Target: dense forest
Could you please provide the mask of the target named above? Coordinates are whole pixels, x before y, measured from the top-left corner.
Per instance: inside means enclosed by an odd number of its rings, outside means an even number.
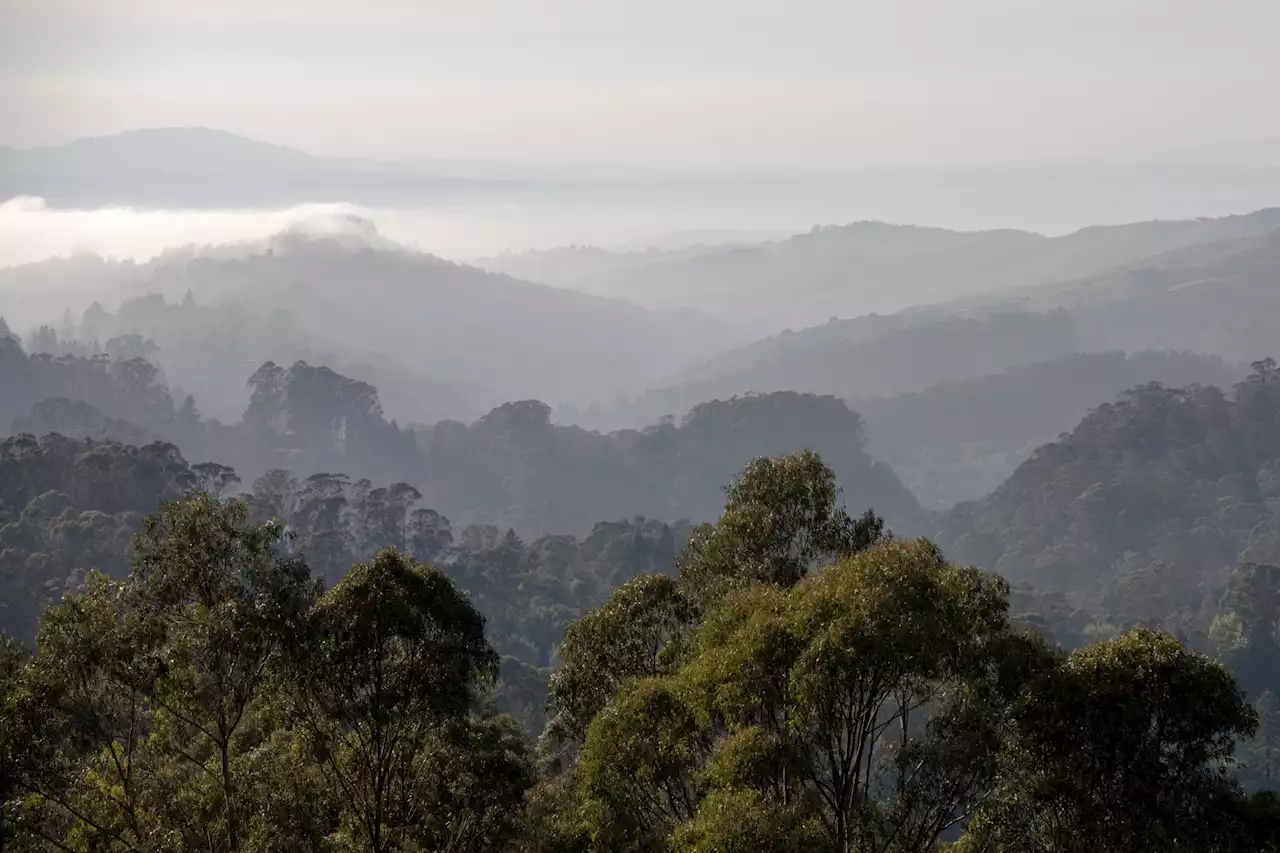
[[[1280,73],[1280,1],[1114,0],[540,2],[0,0],[0,715],[0,853],[1280,853],[1280,110],[1269,108]]]
[[[1280,800],[1242,787],[1261,762],[1238,761],[1237,746],[1274,737],[1274,708],[1252,708],[1227,667],[1150,628],[1136,628],[1070,651],[1046,642],[1010,614],[1010,588],[999,576],[953,564],[929,541],[895,538],[872,512],[853,518],[840,505],[834,472],[811,452],[755,460],[729,486],[720,520],[696,529],[671,563],[683,534],[640,520],[592,536],[527,546],[490,528],[464,529],[455,544],[446,521],[414,504],[408,487],[368,488],[351,504],[301,496],[283,473],[240,500],[215,497],[234,483],[227,469],[198,471],[164,444],[130,452],[121,445],[23,437],[10,441],[9,507],[65,477],[101,449],[128,476],[61,499],[91,505],[127,516],[138,502],[184,485],[198,488],[136,520],[128,574],[83,573],[42,614],[32,648],[9,642],[0,656],[0,749],[4,843],[17,850],[901,850],[1147,850],[1264,850],[1280,846]],[[496,646],[539,627],[510,621],[557,582],[617,584],[600,606],[567,623],[548,693],[549,719],[536,746],[518,721],[498,710],[514,686]],[[547,556],[516,607],[504,610],[482,583],[500,577],[507,596],[526,557],[540,548]],[[1254,567],[1225,600],[1252,607],[1279,569]],[[307,517],[341,509],[345,522],[303,530]],[[22,514],[38,530],[38,497]],[[1247,642],[1256,628],[1233,615]]]
[[[588,297],[430,258],[363,232],[328,238],[286,233],[264,245],[174,252],[144,264],[66,259],[0,272],[0,287],[108,286],[115,295],[14,330],[0,327],[0,849],[84,851],[497,851],[587,853],[1234,851],[1280,850],[1280,367],[1265,356],[1275,327],[1273,211],[1247,217],[1135,226],[1049,238],[1018,232],[960,233],[862,223],[761,246],[567,258],[637,283],[660,271],[760,265],[741,293],[789,270],[809,281],[815,305],[854,258],[861,279],[894,282],[968,263],[965,301],[845,318],[748,342],[707,316]],[[1030,290],[1002,289],[1005,277],[1055,283]],[[373,323],[382,304],[397,306],[391,328]]]
[[[564,624],[606,597],[616,587],[638,573],[673,572],[678,552],[692,529],[687,523],[673,526],[639,517],[596,524],[587,536],[545,535],[526,544],[512,530],[477,524],[455,530],[447,517],[422,504],[422,495],[403,481],[382,486],[336,474],[315,474],[300,481],[279,468],[264,475],[239,494],[250,520],[279,522],[289,533],[280,550],[306,559],[320,581],[335,582],[351,565],[388,547],[446,569],[490,620],[490,638],[511,678],[507,697],[536,731],[542,714],[540,695]],[[139,448],[111,441],[73,440],[54,433],[39,439],[22,434],[0,442],[0,618],[0,632],[24,641],[33,641],[43,608],[83,588],[88,572],[96,570],[118,580],[128,574],[132,538],[140,531],[145,515],[162,502],[177,499],[193,489],[216,495],[236,493],[240,480],[232,469],[215,463],[188,464],[173,445],[157,442]]]
[[[1198,385],[1228,387],[1248,372],[1246,368],[1235,369],[1216,356],[1185,352],[1133,352],[1079,353],[964,380],[937,383],[919,392],[854,400],[851,404],[865,419],[869,452],[891,465],[911,491],[930,509],[945,509],[961,501],[984,497],[1004,481],[1035,449],[1074,427],[1091,409],[1131,388],[1154,381],[1171,388]]]
[[[187,457],[227,463],[248,482],[278,467],[303,477],[322,471],[379,482],[402,480],[418,488],[431,506],[461,523],[482,522],[513,528],[524,537],[567,532],[585,536],[598,520],[638,516],[711,521],[719,511],[719,487],[754,456],[812,448],[831,461],[856,506],[879,508],[896,523],[913,523],[921,507],[889,467],[867,455],[862,418],[835,397],[784,392],[709,402],[688,413],[678,425],[670,417],[642,430],[622,430],[606,434],[552,423],[550,406],[534,400],[503,404],[471,423],[452,421],[402,427],[385,417],[378,388],[325,367],[298,362],[287,368],[268,361],[248,375],[249,400],[238,422],[229,425],[202,416],[191,394],[178,404],[156,365],[142,357],[27,354],[13,337],[0,341],[0,376],[11,391],[0,403],[0,417],[19,431],[129,441],[152,435],[177,445]]]
[[[1061,593],[1092,613],[1099,627],[1157,621],[1192,636],[1204,636],[1238,562],[1269,563],[1280,559],[1274,517],[1274,472],[1280,453],[1276,425],[1280,420],[1280,372],[1272,360],[1264,360],[1228,394],[1211,385],[1174,389],[1151,384],[1141,386],[1090,413],[1070,434],[1040,448],[988,497],[955,507],[941,519],[937,540],[959,559],[986,566],[1015,581],[1026,580],[1044,591]]]

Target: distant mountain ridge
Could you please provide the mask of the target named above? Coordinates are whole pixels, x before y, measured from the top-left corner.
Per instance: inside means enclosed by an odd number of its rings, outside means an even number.
[[[1091,226],[1057,238],[1020,230],[963,231],[871,221],[821,227],[780,241],[625,253],[579,246],[478,260],[480,266],[534,280],[623,298],[652,307],[688,306],[753,328],[814,326],[830,318],[899,311],[912,306],[975,299],[1019,287],[1033,287],[1108,273],[1165,253],[1228,240],[1260,236],[1280,227],[1280,209],[1265,209],[1250,214],[1210,219],[1141,222],[1111,226]]]
[[[1127,353],[1174,350],[1218,356],[1230,365],[1246,364],[1271,349],[1280,326],[1280,209],[1267,209],[1243,216],[1086,229],[1064,238],[1017,236],[1014,240],[1054,247],[1048,258],[1058,264],[1079,254],[1085,259],[1068,263],[1080,269],[1116,262],[1101,274],[1018,287],[892,313],[838,319],[766,337],[718,354],[645,392],[587,414],[590,424],[618,426],[643,422],[666,413],[678,416],[702,399],[787,389],[834,394],[851,401],[923,391],[938,382],[956,382],[1081,353]],[[911,241],[914,231],[864,226],[853,231],[864,234],[879,230]],[[944,243],[964,236],[944,234],[926,237]],[[1125,260],[1126,256],[1163,246],[1164,250]],[[1134,238],[1130,247],[1121,238],[1126,234]]]
[[[217,173],[240,171],[258,173],[271,169],[316,169],[329,161],[294,148],[248,138],[225,131],[199,127],[171,127],[127,131],[112,135],[82,138],[60,145],[24,149],[0,148],[0,163],[10,168],[91,170],[108,168],[179,172],[201,170]]]
[[[320,157],[294,148],[255,140],[224,131],[198,127],[138,129],[108,136],[81,139],[61,145],[27,149],[0,148],[0,199],[23,195],[42,197],[57,206],[116,204],[203,208],[294,204],[304,201],[346,201],[359,204],[394,204],[421,198],[448,198],[452,193],[518,189],[523,182],[506,178],[483,178],[431,169],[447,164],[379,161],[375,159]]]

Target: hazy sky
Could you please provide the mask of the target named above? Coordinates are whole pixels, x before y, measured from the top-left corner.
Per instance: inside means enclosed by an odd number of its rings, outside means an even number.
[[[625,0],[359,0],[0,0],[0,145],[29,146],[147,126],[208,125],[328,154],[679,164],[734,163],[832,165],[1001,161],[1080,156],[1125,157],[1229,142],[1280,139],[1274,84],[1280,77],[1280,0]]]

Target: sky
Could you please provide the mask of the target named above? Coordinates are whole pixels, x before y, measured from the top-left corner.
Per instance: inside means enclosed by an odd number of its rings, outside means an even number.
[[[577,162],[699,166],[748,165],[829,168],[925,164],[964,165],[1087,158],[1130,159],[1245,142],[1251,152],[1280,152],[1280,111],[1272,108],[1280,67],[1280,3],[1275,0],[611,0],[216,0],[0,0],[0,145],[31,147],[147,126],[211,126],[327,155],[483,158],[528,162]]]

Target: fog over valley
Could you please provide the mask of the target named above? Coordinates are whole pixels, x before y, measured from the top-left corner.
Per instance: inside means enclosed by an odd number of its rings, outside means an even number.
[[[796,0],[344,2],[0,0],[0,683],[0,853],[425,853],[1280,853],[1280,112],[1266,108],[1280,73],[1280,5],[1262,0],[1086,0],[1053,6],[1009,0]]]

